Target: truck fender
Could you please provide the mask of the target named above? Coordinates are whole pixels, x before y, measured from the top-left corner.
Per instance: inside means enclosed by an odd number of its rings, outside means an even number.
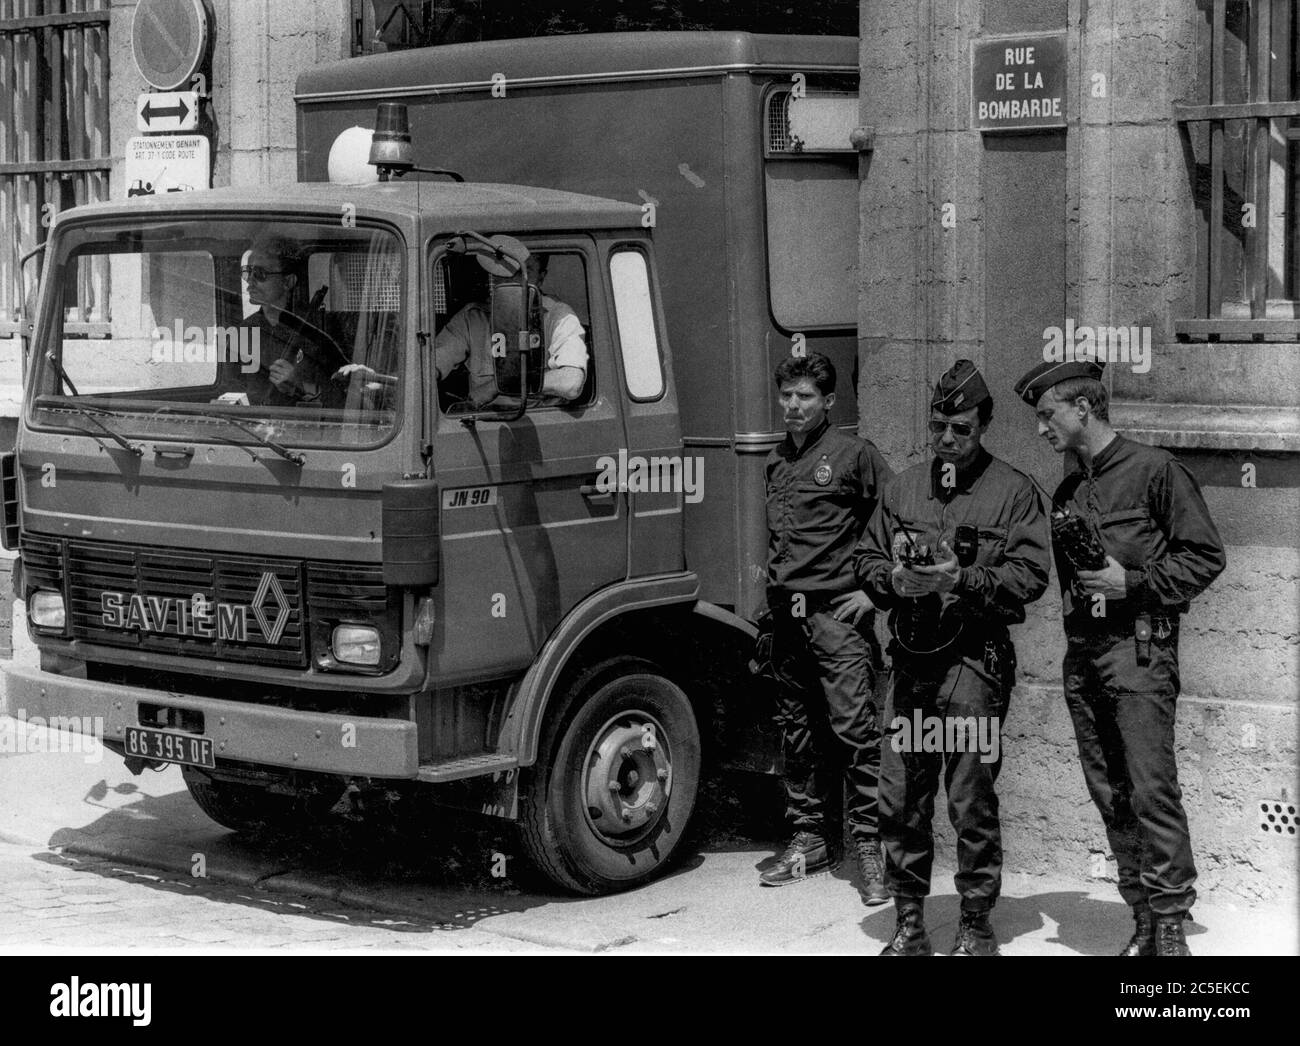
[[[699,578],[691,571],[621,581],[597,591],[573,608],[558,625],[543,645],[538,655],[512,691],[498,742],[498,752],[504,755],[515,755],[520,766],[531,766],[536,760],[544,713],[552,693],[570,658],[594,630],[614,617],[628,612],[684,603],[708,606],[698,602]],[[727,612],[714,608],[720,615]]]

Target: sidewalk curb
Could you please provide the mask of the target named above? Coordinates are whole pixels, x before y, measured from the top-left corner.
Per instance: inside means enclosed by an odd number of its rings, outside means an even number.
[[[193,878],[191,860],[167,853],[145,854],[117,845],[102,843],[95,840],[79,840],[75,842],[55,845],[37,844],[51,852],[92,857],[165,872],[188,879]],[[204,878],[223,883],[262,889],[264,883],[293,870],[246,872],[222,867],[208,870]],[[317,891],[296,891],[312,896],[318,896]]]

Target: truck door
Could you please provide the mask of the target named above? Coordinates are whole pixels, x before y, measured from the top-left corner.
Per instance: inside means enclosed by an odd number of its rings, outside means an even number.
[[[429,372],[435,414],[434,473],[441,487],[443,567],[431,660],[440,683],[511,673],[527,666],[563,615],[588,594],[627,576],[628,521],[627,496],[597,480],[627,444],[606,309],[592,305],[603,299],[594,242],[589,237],[525,241],[528,248],[548,262],[541,283],[547,336],[572,338],[576,330],[588,350],[583,390],[572,402],[550,397],[513,422],[491,419],[466,402],[492,365],[477,353],[438,380],[436,364],[442,330],[481,330],[468,321],[485,294],[475,260],[446,252],[444,243],[434,243],[430,268],[435,337]]]

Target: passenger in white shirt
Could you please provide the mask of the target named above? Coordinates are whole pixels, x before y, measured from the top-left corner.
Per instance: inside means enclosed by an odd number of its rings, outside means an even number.
[[[434,348],[435,363],[440,381],[445,379],[459,364],[465,363],[468,370],[468,398],[475,407],[492,401],[498,394],[494,362],[491,352],[491,326],[489,306],[484,302],[474,302],[465,306],[449,319],[435,339]],[[586,379],[588,352],[581,323],[573,309],[564,303],[543,293],[541,300],[545,357],[545,370],[541,392],[543,396],[565,401],[575,400],[581,395]],[[531,253],[527,261],[528,281],[540,287],[546,276],[548,257]]]

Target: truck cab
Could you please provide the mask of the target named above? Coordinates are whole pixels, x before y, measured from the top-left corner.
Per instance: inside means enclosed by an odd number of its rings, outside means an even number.
[[[133,769],[179,762],[194,798],[214,819],[235,829],[306,824],[333,806],[347,787],[414,787],[450,804],[519,820],[527,850],[554,882],[581,893],[623,888],[651,876],[676,853],[694,804],[704,745],[721,693],[733,691],[752,627],[698,598],[698,578],[684,565],[683,508],[689,487],[651,236],[635,206],[556,190],[434,181],[318,186],[294,194],[221,190],[73,209],[52,228],[29,346],[25,406],[15,453],[3,458],[6,543],[20,550],[19,587],[41,666],[11,672],[13,703],[31,716],[85,716]],[[547,394],[544,367],[557,316],[586,357],[577,391]]]

